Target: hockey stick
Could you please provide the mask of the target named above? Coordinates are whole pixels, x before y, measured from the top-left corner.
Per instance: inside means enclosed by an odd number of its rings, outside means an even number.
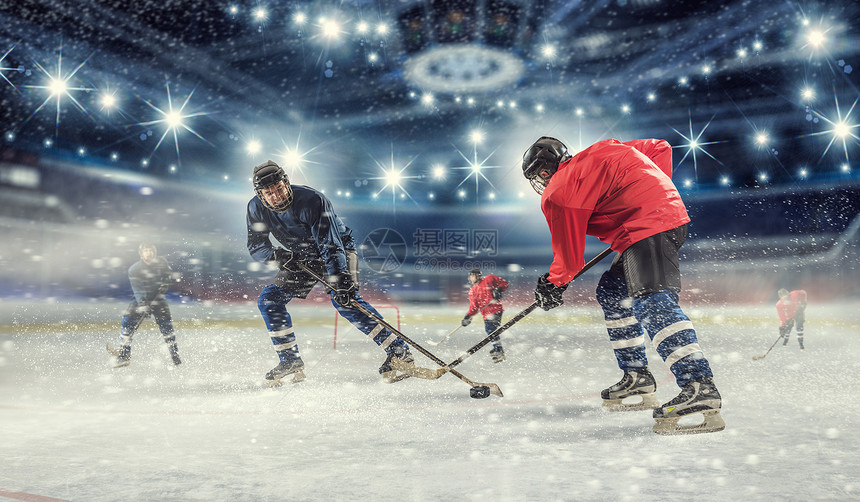
[[[783,334],[781,332],[779,336],[764,355],[758,356],[753,356],[752,359],[758,361],[756,360],[761,360],[765,358],[769,353],[774,346],[782,339],[784,338]]]
[[[426,378],[430,375],[434,379],[439,378],[447,371],[460,364],[472,355],[488,344],[502,333],[525,317],[538,307],[538,302],[535,301],[503,325],[495,330],[468,350],[462,355],[444,367],[436,370],[426,368],[414,367],[418,370],[421,370],[422,375],[412,375],[421,378]],[[588,270],[607,256],[612,252],[611,248],[607,248],[588,262],[583,267],[571,280],[571,282],[579,277]],[[403,369],[393,362],[396,369],[405,373],[409,373],[408,365],[403,365]],[[428,371],[433,373],[427,374]]]
[[[464,326],[460,325],[453,330],[449,333],[442,339],[439,342],[435,342],[431,340],[427,340],[427,343],[433,346],[437,346],[439,345],[450,337],[457,331]]]
[[[362,305],[357,302],[351,302],[351,306],[353,306],[414,348],[432,360],[437,364],[444,367],[446,366],[445,362],[421,346],[392,326],[379,316]],[[445,372],[449,372],[471,387],[470,396],[474,398],[481,398],[486,397],[491,394],[503,397],[503,393],[497,384],[493,383],[481,383],[473,381],[455,370],[449,369]],[[329,293],[334,289],[322,278],[301,262],[298,262],[298,266],[323,285]],[[401,363],[406,366],[410,366],[416,369],[415,374],[409,376],[416,376],[420,378],[424,378],[419,370],[430,373],[436,373],[432,370],[418,367],[408,363],[403,363],[397,358],[391,358],[392,366],[397,367],[397,363]]]
[[[430,341],[432,340],[427,340],[427,343],[433,346],[437,346],[441,344],[441,343],[445,341],[457,331],[464,326],[462,324],[457,327],[449,333],[442,339],[438,342]],[[483,307],[480,310],[481,312],[489,306],[493,304],[497,304],[500,302],[494,299],[489,302]]]

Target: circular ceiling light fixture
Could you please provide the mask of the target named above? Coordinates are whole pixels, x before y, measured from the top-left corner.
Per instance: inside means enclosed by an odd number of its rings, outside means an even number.
[[[450,44],[429,49],[409,59],[404,68],[406,78],[423,89],[440,93],[473,92],[495,90],[514,83],[524,73],[524,64],[520,59],[506,52],[499,50],[473,44]]]

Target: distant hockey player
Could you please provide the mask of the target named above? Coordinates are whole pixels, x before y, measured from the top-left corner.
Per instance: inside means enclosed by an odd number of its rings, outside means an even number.
[[[795,290],[790,292],[784,288],[778,290],[779,301],[775,304],[780,321],[779,333],[784,337],[783,346],[787,345],[792,328],[795,327],[800,349],[804,351],[804,333],[805,311],[807,304],[807,293],[803,290]]]
[[[273,283],[264,288],[258,298],[258,306],[269,332],[279,363],[264,376],[269,386],[279,385],[282,378],[293,374],[292,383],[304,380],[304,363],[300,355],[292,320],[286,306],[294,298],[305,299],[317,281],[299,266],[300,262],[327,280],[332,287],[331,302],[340,314],[385,350],[387,356],[379,371],[387,383],[399,379],[390,363],[394,356],[407,363],[414,361],[408,345],[353,305],[357,302],[381,318],[382,316],[358,294],[358,262],[352,232],[336,214],[329,199],[322,193],[308,186],[292,185],[283,169],[270,160],[253,168],[253,183],[256,194],[247,205],[247,247],[252,257],[261,262],[274,262],[280,267]]]
[[[721,396],[713,382],[711,368],[700,347],[692,324],[677,304],[681,285],[677,251],[685,241],[689,219],[684,205],[672,180],[671,146],[664,140],[646,139],[622,143],[613,139],[601,141],[572,156],[560,140],[543,136],[524,153],[523,172],[537,193],[542,194],[541,206],[550,230],[554,258],[549,272],[540,277],[535,292],[536,301],[545,311],[563,304],[562,294],[573,277],[584,265],[585,235],[597,236],[619,254],[597,284],[596,297],[603,309],[610,341],[623,377],[618,383],[602,391],[605,408],[612,410],[654,409],[654,432],[665,434],[723,431],[725,425],[721,415]],[[647,367],[643,333],[648,334],[657,351],[671,370],[682,392],[663,406],[657,406],[655,380]],[[701,412],[705,421],[699,425],[679,426],[680,417]],[[642,396],[642,401],[631,406],[621,402],[629,396]]]
[[[509,287],[509,282],[493,274],[483,276],[480,269],[474,267],[469,274],[469,280],[472,285],[468,294],[470,303],[469,310],[461,322],[461,326],[467,326],[471,323],[472,319],[478,312],[482,313],[486,332],[488,335],[497,329],[500,325],[503,312],[501,301],[502,295]],[[500,363],[506,359],[504,350],[499,337],[492,339],[493,345],[490,355],[494,363]]]
[[[138,248],[140,259],[129,268],[128,273],[134,296],[126,310],[121,323],[120,348],[108,350],[116,355],[114,367],[124,367],[130,364],[132,336],[146,317],[153,315],[167,345],[174,365],[181,364],[178,352],[170,311],[164,295],[169,289],[171,268],[165,258],[158,256],[156,246],[148,242],[142,242]]]

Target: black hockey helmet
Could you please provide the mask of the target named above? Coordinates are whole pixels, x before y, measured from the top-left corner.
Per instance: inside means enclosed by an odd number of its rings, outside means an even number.
[[[476,277],[476,283],[481,281],[482,277],[482,273],[481,269],[477,268],[474,268],[470,270],[469,275],[475,275]]]
[[[255,192],[265,207],[276,212],[284,212],[291,206],[293,199],[293,195],[288,176],[283,169],[272,160],[267,161],[254,167],[253,176],[253,181]],[[283,180],[287,194],[283,201],[276,205],[270,204],[263,195],[262,190],[273,186],[277,184]]]
[[[561,163],[571,158],[567,148],[560,140],[545,136],[540,138],[524,153],[522,167],[525,178],[529,180],[533,188],[538,194],[542,194],[549,180],[555,173]]]

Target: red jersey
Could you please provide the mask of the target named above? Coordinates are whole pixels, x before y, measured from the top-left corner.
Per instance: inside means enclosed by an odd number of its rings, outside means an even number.
[[[795,317],[801,305],[805,306],[807,301],[807,295],[805,290],[796,290],[790,292],[789,297],[785,302],[781,299],[776,303],[776,307],[781,326],[785,325],[787,321]]]
[[[509,286],[509,282],[493,274],[485,275],[478,283],[476,283],[472,286],[468,294],[470,303],[470,307],[467,316],[475,316],[480,310],[485,318],[491,315],[503,313],[503,308],[501,302],[489,303],[493,301],[492,290],[499,287],[504,292]]]
[[[634,243],[658,233],[678,227],[690,221],[680,195],[671,180],[672,170],[671,147],[666,141],[654,139],[636,140],[622,143],[611,138],[594,144],[562,163],[550,180],[542,195],[541,206],[550,229],[554,259],[547,279],[557,286],[567,284],[584,265],[585,235],[592,235],[609,244],[612,249],[620,253]]]

